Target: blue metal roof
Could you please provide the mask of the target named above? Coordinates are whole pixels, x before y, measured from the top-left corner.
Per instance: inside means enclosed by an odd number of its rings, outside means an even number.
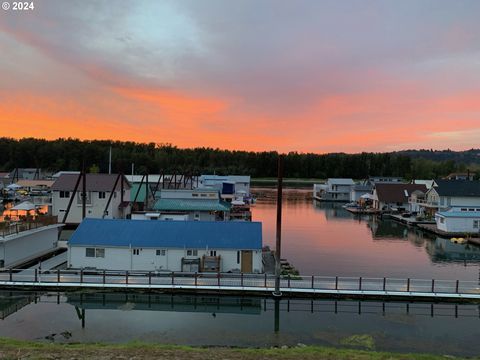
[[[473,212],[465,211],[446,211],[444,212],[437,212],[438,215],[445,217],[450,217],[469,218],[480,218],[480,211],[471,211]]]
[[[199,249],[206,248],[221,249],[260,250],[262,246],[262,224],[258,222],[217,222],[195,221],[129,220],[95,219],[85,218],[69,240],[69,246],[98,246],[156,248],[195,248]]]

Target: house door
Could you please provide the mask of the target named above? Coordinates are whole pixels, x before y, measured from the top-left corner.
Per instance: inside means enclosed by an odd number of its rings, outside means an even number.
[[[241,267],[241,271],[244,273],[251,273],[253,270],[252,262],[253,258],[252,255],[252,251],[242,251]]]

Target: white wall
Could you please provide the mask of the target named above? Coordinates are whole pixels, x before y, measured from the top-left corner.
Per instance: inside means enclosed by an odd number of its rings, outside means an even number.
[[[453,206],[473,206],[480,207],[480,197],[451,197],[450,202],[452,207]],[[448,202],[448,197],[446,201]]]
[[[187,256],[187,249],[166,249],[166,256],[156,255],[156,249],[146,248],[140,249],[140,255],[134,255],[132,249],[126,248],[105,248],[105,258],[100,258],[86,257],[86,247],[82,246],[69,246],[69,266],[73,268],[81,268],[90,267],[99,269],[118,270],[136,270],[153,271],[158,270],[181,271],[181,260],[183,257],[193,259],[200,258],[204,255],[210,256],[210,250],[216,250],[216,255],[221,257],[221,272],[227,272],[233,270],[240,270],[241,266],[241,256],[240,263],[237,263],[237,250],[205,249],[197,249],[199,255],[195,256]],[[263,270],[261,250],[255,250],[252,257],[253,261],[252,267],[254,272],[262,272]],[[157,249],[162,251],[162,248]]]
[[[91,204],[86,203],[86,217],[95,218],[102,218],[104,210],[111,192],[105,192],[105,198],[99,199],[99,192],[90,192]],[[52,191],[52,215],[57,216],[61,222],[68,206],[70,198],[60,198],[60,191]],[[123,218],[129,211],[128,207],[125,210],[125,214],[122,214],[122,209],[118,209],[121,201],[120,191],[116,191],[110,202],[108,209],[108,215],[105,216],[106,219],[114,219]],[[71,206],[69,214],[66,221],[68,223],[80,223],[82,219],[82,204],[77,202],[80,191],[76,193]],[[124,201],[130,201],[130,189],[124,189]],[[73,195],[71,191],[69,195]]]
[[[467,218],[461,217],[448,217],[444,218],[436,215],[436,220],[437,228],[442,231],[454,233],[479,233],[480,228],[474,228],[473,225],[474,220],[480,221],[480,214],[476,218],[471,217]],[[445,220],[442,224],[441,220],[442,218]]]
[[[0,241],[0,259],[4,259],[4,267],[8,267],[15,263],[26,261],[37,255],[40,255],[56,248],[59,230],[59,225],[51,225],[32,230],[21,232],[18,234],[7,236],[4,241]]]

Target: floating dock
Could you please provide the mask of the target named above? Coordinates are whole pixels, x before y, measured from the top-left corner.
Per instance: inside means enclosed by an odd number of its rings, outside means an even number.
[[[385,214],[386,217],[402,223],[406,224],[410,226],[419,226],[425,224],[429,225],[433,224],[434,226],[435,222],[436,221],[422,220],[417,220],[416,217],[403,217],[402,215],[392,214]]]
[[[473,234],[469,233],[465,233],[457,232],[453,233],[440,230],[433,224],[419,224],[418,227],[423,230],[430,232],[445,238],[454,238],[454,237],[467,239],[470,242],[475,244],[480,245],[480,238],[478,237],[478,233]],[[472,236],[472,235],[476,235],[477,236]]]
[[[349,207],[344,208],[351,213],[356,214],[362,214],[373,215],[381,213],[381,210],[370,208],[365,209],[361,208]]]
[[[175,293],[218,294],[247,294],[251,296],[270,296],[275,289],[275,276],[266,274],[195,273],[168,273],[115,271],[61,270],[46,271],[37,269],[18,272],[14,269],[0,273],[0,289],[6,289],[71,291],[84,289],[147,292],[151,291]],[[290,296],[321,298],[332,298],[422,301],[449,301],[480,302],[480,281],[375,278],[345,277],[299,276],[281,276],[280,289],[283,294]]]

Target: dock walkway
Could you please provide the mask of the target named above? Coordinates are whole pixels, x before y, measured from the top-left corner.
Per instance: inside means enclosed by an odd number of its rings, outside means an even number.
[[[81,289],[145,291],[216,293],[232,294],[237,293],[246,293],[259,296],[270,295],[274,291],[275,276],[267,274],[194,273],[164,273],[131,271],[54,270],[50,271],[35,269],[18,271],[12,270],[0,272],[0,289],[22,288],[68,290],[76,290]],[[297,276],[293,277],[283,277],[280,284],[281,292],[293,296],[330,297],[341,298],[392,299],[448,301],[480,301],[480,282],[474,281],[410,279],[308,276]]]
[[[423,220],[417,220],[415,216],[405,217],[401,215],[393,214],[388,214],[388,217],[396,221],[412,226],[429,225],[434,225],[435,227],[435,221]]]
[[[66,263],[67,261],[67,251],[66,251],[59,254],[45,260],[46,261],[41,261],[25,270],[23,270],[28,272],[28,271],[32,269],[38,269],[49,270],[54,269],[59,266]]]

